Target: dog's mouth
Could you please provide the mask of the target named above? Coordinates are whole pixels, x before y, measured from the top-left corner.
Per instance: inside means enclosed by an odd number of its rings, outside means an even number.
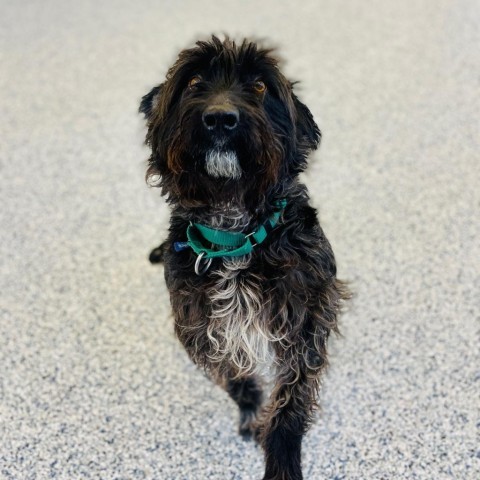
[[[205,169],[207,174],[215,178],[240,179],[242,172],[237,154],[233,150],[224,149],[219,146],[208,150],[205,156]]]

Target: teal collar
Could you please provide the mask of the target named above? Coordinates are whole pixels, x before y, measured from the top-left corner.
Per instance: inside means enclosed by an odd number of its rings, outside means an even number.
[[[182,250],[189,247],[197,254],[197,260],[195,266],[195,272],[200,275],[207,271],[213,258],[224,257],[238,257],[246,255],[252,252],[254,247],[261,244],[267,237],[270,232],[277,224],[287,204],[286,198],[274,203],[277,209],[270,218],[255,230],[247,234],[240,232],[236,232],[214,229],[198,223],[190,223],[187,229],[188,242],[175,242],[174,246],[175,250]],[[208,260],[204,267],[200,270],[200,263],[202,259]],[[208,248],[204,246],[204,242],[211,243],[213,248]]]

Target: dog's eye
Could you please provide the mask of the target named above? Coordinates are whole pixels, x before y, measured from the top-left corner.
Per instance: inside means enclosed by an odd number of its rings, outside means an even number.
[[[188,85],[189,88],[193,88],[199,83],[203,80],[202,79],[200,76],[196,75],[197,76],[194,76],[189,80]]]
[[[255,92],[259,94],[263,94],[266,90],[266,86],[264,82],[262,81],[255,81],[253,85],[253,88]]]

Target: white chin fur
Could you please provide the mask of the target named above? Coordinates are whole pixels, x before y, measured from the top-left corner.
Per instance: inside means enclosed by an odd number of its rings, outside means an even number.
[[[239,163],[238,158],[235,152],[229,151],[211,150],[206,154],[205,167],[208,174],[214,177],[222,177],[236,179],[240,178],[242,172]]]

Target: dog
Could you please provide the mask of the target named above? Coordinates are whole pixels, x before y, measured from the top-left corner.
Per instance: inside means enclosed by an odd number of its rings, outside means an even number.
[[[306,167],[308,154],[319,146],[321,134],[310,111],[293,92],[294,84],[285,78],[272,51],[247,40],[240,44],[214,37],[180,53],[176,62],[168,71],[165,80],[142,98],[139,110],[145,116],[148,128],[146,143],[151,149],[146,179],[159,188],[172,208],[168,239],[150,253],[151,263],[163,262],[174,318],[176,335],[195,364],[204,368],[210,378],[226,390],[240,409],[240,434],[254,437],[263,448],[265,456],[265,480],[301,480],[301,441],[313,419],[321,377],[327,365],[327,340],[331,332],[338,332],[337,317],[349,295],[345,284],[336,278],[336,264],[331,247],[320,226],[315,209],[310,206],[307,190],[297,177]]]

